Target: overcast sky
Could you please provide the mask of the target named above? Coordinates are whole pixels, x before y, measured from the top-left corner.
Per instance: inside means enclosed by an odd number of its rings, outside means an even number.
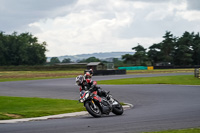
[[[0,31],[2,31],[9,35],[15,31],[19,33],[29,32],[38,38],[40,42],[46,41],[48,45],[47,47],[48,51],[45,55],[52,56],[71,55],[87,53],[103,52],[132,51],[132,47],[136,47],[138,43],[147,48],[153,44],[162,41],[162,37],[166,31],[170,31],[175,36],[181,36],[186,31],[198,33],[200,30],[200,0],[0,0]]]

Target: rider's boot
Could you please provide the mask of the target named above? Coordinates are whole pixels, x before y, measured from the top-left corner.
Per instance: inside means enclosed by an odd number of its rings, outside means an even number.
[[[114,101],[112,97],[109,93],[111,93],[109,91],[101,90],[101,95],[105,97],[106,97],[107,100],[111,103]]]
[[[114,102],[114,100],[111,95],[107,94],[107,96],[106,97],[109,102],[112,103]]]

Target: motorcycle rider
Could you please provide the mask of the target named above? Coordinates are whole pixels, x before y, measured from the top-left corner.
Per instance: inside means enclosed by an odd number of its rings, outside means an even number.
[[[80,97],[79,102],[84,103],[84,106],[89,113],[90,114],[95,117],[101,117],[102,113],[103,114],[109,115],[110,112],[112,112],[117,115],[122,115],[123,113],[123,108],[120,104],[119,102],[112,98],[112,96],[107,93],[99,87],[98,88],[95,81],[92,81],[90,73],[86,73],[84,76],[82,75],[77,76],[75,81],[78,86],[80,86]],[[94,93],[91,92],[95,91]],[[90,94],[92,93],[92,95]],[[107,97],[107,101],[106,99]],[[100,97],[102,98],[99,98]]]
[[[92,77],[93,73],[93,70],[91,69],[87,70],[86,69],[85,73],[88,72],[89,72]]]
[[[96,81],[92,81],[92,75],[88,72],[86,72],[84,76],[80,75],[76,77],[76,83],[79,87],[80,85],[80,92],[83,90],[89,90],[90,92],[97,91],[97,95],[105,97],[109,100],[110,100],[110,98],[108,94],[109,93],[103,90],[99,87],[97,87],[97,85]]]

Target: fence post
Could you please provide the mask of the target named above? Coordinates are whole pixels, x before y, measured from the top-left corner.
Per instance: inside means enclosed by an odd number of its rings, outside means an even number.
[[[198,78],[200,78],[200,75],[199,68],[195,68],[194,72],[194,76]]]

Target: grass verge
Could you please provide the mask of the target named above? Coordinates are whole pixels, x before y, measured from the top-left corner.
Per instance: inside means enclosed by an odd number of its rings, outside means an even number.
[[[40,98],[32,98],[20,97],[16,97],[0,96],[0,120],[16,119],[23,118],[38,117],[52,115],[66,113],[76,112],[85,111],[85,108],[83,108],[83,104],[77,102],[79,101],[75,100],[70,100],[60,99]]]
[[[78,75],[83,74],[83,70],[77,70],[75,71],[0,71],[0,82],[13,81],[31,80],[50,79],[61,78],[70,78],[74,77],[74,78]]]
[[[151,74],[166,73],[193,73],[194,71],[194,69],[192,68],[188,69],[161,69],[147,70],[127,70],[127,74]]]
[[[83,75],[84,69],[79,69],[75,70],[59,71],[58,70],[56,71],[0,71],[0,82],[13,81],[31,80],[49,79],[62,78],[74,78],[78,75]],[[161,73],[177,73],[194,72],[194,69],[157,69],[153,70],[127,70],[127,74],[144,74]]]
[[[180,75],[178,76],[165,76],[153,77],[149,77],[133,78],[122,79],[110,80],[106,80],[98,81],[98,84],[104,84],[117,85],[134,84],[170,84],[187,85],[200,85],[200,79],[196,78],[192,75]]]
[[[173,130],[162,131],[152,132],[145,132],[148,133],[200,133],[200,128],[190,128],[192,129],[187,129]]]

